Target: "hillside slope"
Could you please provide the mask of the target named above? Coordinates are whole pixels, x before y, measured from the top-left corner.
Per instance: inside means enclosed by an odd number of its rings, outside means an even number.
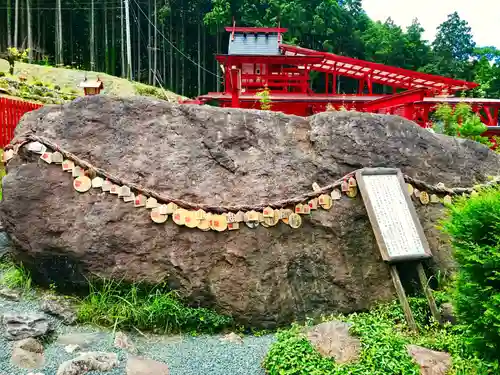
[[[24,75],[27,79],[26,83],[41,82],[46,86],[55,87],[61,91],[70,94],[79,95],[83,95],[83,90],[78,87],[87,74],[88,79],[94,79],[98,76],[104,82],[104,89],[102,93],[115,96],[126,97],[136,95],[147,95],[160,97],[163,99],[177,102],[181,96],[169,91],[156,88],[146,85],[129,81],[125,79],[98,72],[87,72],[79,70],[37,65],[19,62],[15,63],[14,76],[10,77],[17,80],[20,75]],[[9,77],[7,73],[9,67],[6,60],[0,59],[0,72],[4,72]],[[14,92],[13,96],[18,96]]]

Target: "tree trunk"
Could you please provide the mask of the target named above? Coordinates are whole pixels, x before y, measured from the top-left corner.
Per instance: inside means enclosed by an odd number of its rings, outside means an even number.
[[[28,50],[28,55],[29,63],[32,63],[33,57],[33,50],[32,35],[31,14],[31,8],[30,6],[31,0],[26,0],[27,20],[27,26]]]
[[[18,48],[19,47],[18,43],[19,21],[19,0],[15,0],[15,15],[14,34],[14,47]]]
[[[112,50],[111,57],[111,68],[110,72],[112,75],[116,75],[116,12],[115,7],[112,7],[111,10],[112,27],[111,32],[111,52]]]
[[[198,17],[197,38],[197,52],[198,56],[197,79],[197,91],[199,97],[201,94],[201,25],[200,14],[200,10],[198,10]]]
[[[204,26],[203,29],[203,66],[205,69],[203,69],[203,80],[202,84],[203,88],[203,93],[205,93],[207,92],[206,85],[206,78],[207,74],[206,70],[206,55],[207,51],[206,44],[206,29]]]
[[[138,2],[137,5],[137,20],[136,18],[137,26],[137,81],[141,83],[141,33],[140,14],[141,16],[140,6]]]
[[[63,65],[63,58],[62,56],[63,52],[62,29],[62,23],[61,4],[61,0],[56,0],[56,27],[57,31],[56,36],[56,65]]]
[[[185,19],[184,1],[182,0],[181,1],[181,50],[185,55],[185,27],[184,23]],[[185,58],[184,56],[180,56],[182,62],[181,75],[181,95],[184,96],[185,94]]]
[[[104,0],[104,37],[105,63],[105,72],[109,73],[110,71],[110,66],[109,68],[110,63],[109,54],[109,44],[108,25],[108,21],[107,0]]]
[[[173,83],[174,85],[173,76],[173,41],[172,20],[172,13],[173,9],[172,8],[172,4],[171,0],[169,0],[170,13],[169,14],[169,36],[171,43],[170,42],[169,61],[169,69],[170,75],[169,73],[170,90],[174,90]]]
[[[152,63],[151,58],[152,60],[151,51],[151,22],[150,18],[151,14],[151,0],[149,0],[148,3],[148,35],[147,39],[148,45],[147,44],[148,52],[148,67],[149,71],[148,78],[148,84],[151,85],[152,83]]]
[[[164,37],[162,39],[162,53],[163,67],[162,86],[166,88],[167,80],[166,82],[167,77],[167,73],[166,54],[166,38]],[[162,27],[162,32],[163,36],[167,35],[166,34],[166,23],[164,19],[163,18]],[[168,5],[167,4],[166,0],[164,2],[164,6]]]
[[[39,50],[38,57],[39,60],[43,59],[42,53],[44,44],[42,44],[42,33],[43,31],[41,17],[43,10],[38,10],[37,13],[37,36],[38,34],[37,41],[37,49]],[[37,1],[37,6],[41,5],[40,4],[40,0]]]
[[[162,84],[158,81],[157,60],[157,53],[158,49],[157,40],[158,31],[157,26],[157,2],[158,1],[154,0],[154,50],[153,57],[154,55],[153,70],[153,75],[154,85],[155,87],[157,82],[160,87],[161,85]]]
[[[95,15],[94,0],[91,0],[90,17],[90,70],[92,71],[96,71],[95,58]]]
[[[7,43],[7,47],[11,47],[12,45],[12,30],[11,7],[11,0],[7,0]]]
[[[175,71],[176,71],[175,78],[175,92],[178,93],[180,92],[180,60],[181,56],[179,52],[180,51],[176,51],[176,59],[175,66],[176,64]],[[176,27],[176,36],[175,40],[178,46],[181,47],[178,43],[179,39],[179,29],[180,28]]]
[[[124,30],[124,13],[123,2],[121,2],[120,7],[120,17],[121,37],[121,77],[125,77],[125,70],[126,72],[125,63],[125,51]]]

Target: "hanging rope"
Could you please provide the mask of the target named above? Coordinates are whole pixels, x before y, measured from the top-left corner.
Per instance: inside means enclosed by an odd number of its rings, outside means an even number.
[[[350,173],[330,184],[323,187],[319,190],[299,195],[295,197],[274,202],[268,202],[251,205],[214,205],[195,203],[155,192],[155,191],[114,175],[82,159],[70,152],[61,148],[58,144],[44,137],[31,134],[27,134],[18,137],[16,142],[5,147],[5,150],[13,149],[17,151],[25,144],[31,142],[38,142],[53,150],[60,152],[64,158],[70,160],[75,164],[87,170],[87,174],[92,177],[98,176],[103,177],[120,186],[124,185],[129,187],[137,193],[142,194],[148,197],[152,197],[162,202],[172,202],[182,208],[196,210],[200,209],[218,213],[244,211],[262,211],[265,207],[270,207],[274,209],[281,208],[302,203],[334,189],[340,186],[347,179],[355,175],[356,171]],[[463,187],[447,188],[441,184],[432,185],[404,174],[404,180],[420,190],[436,194],[460,195],[472,193],[475,189],[490,186],[497,183],[496,179],[483,184],[467,188]]]

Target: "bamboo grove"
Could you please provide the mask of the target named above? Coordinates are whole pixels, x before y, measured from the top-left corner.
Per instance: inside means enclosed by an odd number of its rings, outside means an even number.
[[[439,27],[435,41],[422,40],[423,30],[417,19],[410,25],[398,26],[390,18],[384,22],[376,22],[370,19],[363,10],[361,0],[128,0],[0,0],[0,52],[11,46],[30,49],[29,58],[32,63],[71,67],[108,73],[167,88],[179,94],[193,96],[220,88],[221,72],[214,58],[215,53],[226,53],[228,36],[223,29],[234,21],[241,26],[283,26],[290,30],[284,37],[287,43],[420,71],[475,81],[482,85],[471,94],[477,96],[500,97],[500,51],[491,46],[476,46],[469,25],[455,13],[449,15]],[[131,54],[131,69],[128,69],[126,54],[126,6],[128,2]],[[324,81],[319,73],[312,73],[313,88],[321,90]],[[357,87],[346,79],[342,86],[347,94]]]

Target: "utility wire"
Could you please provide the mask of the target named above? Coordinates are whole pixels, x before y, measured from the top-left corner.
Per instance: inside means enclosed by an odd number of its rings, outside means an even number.
[[[158,29],[154,24],[149,18],[139,5],[136,0],[133,0],[136,4],[141,12],[148,21],[154,28],[158,34],[164,38],[169,44],[185,58],[191,62],[195,65],[199,67],[203,70],[216,77],[220,79],[218,75],[207,69],[192,59],[178,48],[160,31]]]

